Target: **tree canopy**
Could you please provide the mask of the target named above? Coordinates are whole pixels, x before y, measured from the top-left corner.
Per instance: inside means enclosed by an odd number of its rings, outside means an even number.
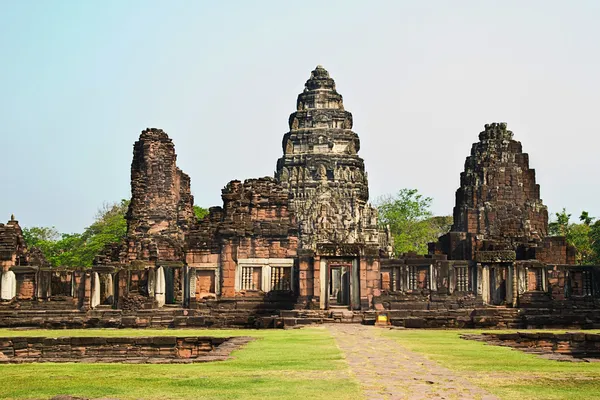
[[[120,242],[126,236],[127,226],[125,217],[129,204],[129,200],[121,200],[120,202],[106,203],[97,211],[94,222],[81,233],[59,233],[55,227],[31,227],[22,229],[25,241],[29,247],[36,246],[40,249],[52,266],[56,267],[61,266],[87,267],[92,265],[95,256],[101,252],[107,244]],[[201,219],[208,214],[208,210],[198,206],[193,207],[196,218]]]
[[[205,208],[200,207],[196,205],[194,205],[193,208],[194,213],[197,219],[200,220],[204,218],[205,216],[209,214],[209,210]]]
[[[576,262],[579,264],[600,264],[600,220],[590,216],[587,211],[583,211],[579,217],[580,223],[570,223],[570,215],[564,207],[561,212],[555,213],[554,218],[549,224],[549,233],[553,236],[565,236],[567,243],[575,247],[576,253]]]
[[[410,251],[422,254],[427,254],[427,244],[449,231],[452,223],[452,217],[446,216],[434,217],[430,209],[432,198],[421,195],[417,189],[405,189],[400,190],[395,196],[389,195],[381,197],[376,203],[379,214],[379,221],[384,226],[389,225],[394,241],[394,254],[399,255]]]
[[[94,258],[107,244],[117,242],[125,237],[127,228],[125,217],[129,203],[128,199],[110,204],[106,204],[98,211],[94,222],[81,233],[61,234],[53,227],[32,227],[23,229],[24,238],[28,246],[38,246],[52,266],[79,266],[84,267],[91,266]]]

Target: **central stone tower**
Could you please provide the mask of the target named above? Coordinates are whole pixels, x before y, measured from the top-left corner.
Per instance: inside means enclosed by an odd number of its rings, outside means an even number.
[[[284,136],[282,144],[284,153],[277,163],[276,179],[292,194],[292,204],[297,216],[300,227],[300,243],[302,248],[315,250],[319,244],[329,244],[338,245],[347,244],[378,245],[377,212],[367,203],[369,195],[367,179],[363,159],[356,154],[360,148],[360,142],[357,134],[352,131],[353,122],[352,114],[344,109],[342,96],[336,91],[335,82],[320,64],[311,74],[302,93],[298,95],[296,111],[289,116],[289,131]]]

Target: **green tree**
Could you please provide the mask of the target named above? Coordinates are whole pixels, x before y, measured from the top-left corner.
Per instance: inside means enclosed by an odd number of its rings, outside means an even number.
[[[597,221],[590,226],[589,239],[590,237],[590,245],[592,249],[592,255],[590,258],[590,263],[600,265],[600,220],[595,220]]]
[[[600,246],[598,240],[600,237],[600,222],[591,223],[596,219],[590,216],[587,211],[583,211],[578,219],[582,222],[578,224],[570,222],[571,213],[569,215],[564,207],[561,212],[555,214],[555,219],[549,223],[549,233],[553,236],[564,236],[568,244],[574,246],[576,251],[575,258],[577,264],[588,264],[600,262]]]
[[[85,229],[83,233],[63,234],[59,236],[55,228],[46,228],[36,227],[23,229],[26,242],[29,246],[38,246],[42,251],[52,266],[91,266],[94,258],[107,244],[118,242],[125,237],[127,227],[125,217],[129,203],[128,199],[119,202],[105,205],[97,212],[94,223]]]
[[[453,224],[453,216],[434,216],[429,219],[433,229],[435,230],[435,234],[436,238],[438,238],[443,235],[449,232]]]
[[[446,220],[434,218],[430,208],[432,199],[419,194],[417,189],[402,189],[394,196],[388,195],[380,198],[376,204],[379,214],[379,221],[384,226],[389,225],[394,239],[394,253],[398,255],[411,251],[423,254],[427,253],[427,243],[437,240],[439,232],[450,230]]]
[[[205,216],[209,214],[209,210],[195,205],[193,207],[194,213],[197,219],[200,220],[204,218]]]
[[[551,221],[548,226],[549,230],[549,234],[552,236],[567,236],[570,226],[569,221],[572,214],[567,214],[566,210],[564,207],[560,213],[555,213],[555,220]]]

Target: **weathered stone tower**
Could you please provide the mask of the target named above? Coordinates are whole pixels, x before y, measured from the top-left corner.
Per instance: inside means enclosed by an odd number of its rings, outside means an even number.
[[[128,229],[127,236],[131,244],[138,248],[132,249],[141,258],[173,259],[177,260],[182,259],[180,252],[183,245],[184,233],[188,231],[194,221],[193,200],[190,189],[190,178],[176,166],[176,156],[173,142],[163,130],[152,128],[142,132],[139,139],[134,145],[134,152],[131,170],[131,186],[132,196],[127,215]]]
[[[336,90],[334,81],[323,67],[317,66],[306,83],[303,93],[298,95],[296,111],[289,116],[289,132],[285,134],[282,142],[284,155],[277,162],[276,178],[284,188],[289,190],[291,198],[289,202],[299,224],[299,240],[298,261],[300,277],[299,300],[325,309],[333,305],[348,306],[353,309],[373,307],[373,297],[379,294],[380,278],[379,269],[380,241],[376,210],[368,204],[368,185],[363,160],[357,154],[360,148],[359,136],[352,130],[352,114],[344,109],[342,97]]]
[[[456,193],[456,204],[454,210],[454,224],[451,230],[485,235],[488,239],[512,243],[538,241],[547,236],[548,218],[547,209],[540,198],[540,188],[535,179],[535,170],[529,168],[529,154],[523,153],[521,143],[513,139],[513,133],[506,129],[506,123],[493,123],[485,126],[485,130],[479,134],[479,142],[472,145],[471,154],[465,161],[465,171],[461,173],[460,186]]]
[[[342,97],[336,90],[334,81],[322,66],[317,66],[306,83],[304,92],[297,96],[297,111],[289,116],[289,132],[283,136],[283,156],[277,162],[276,179],[292,193],[292,203],[299,221],[302,247],[315,249],[318,243],[342,244],[347,243],[378,244],[377,216],[375,210],[367,204],[369,194],[364,162],[357,154],[360,148],[360,142],[357,134],[352,131],[352,114],[344,109]]]
[[[528,154],[523,153],[521,143],[513,139],[513,133],[507,129],[506,123],[485,124],[485,130],[479,134],[479,142],[473,144],[470,155],[466,159],[464,172],[461,173],[460,186],[456,193],[456,202],[453,214],[453,225],[450,233],[441,238],[440,243],[450,258],[471,260],[489,258],[510,261],[516,259],[534,259],[541,249],[548,232],[548,212],[540,197],[540,189],[535,178],[535,170],[530,168]]]

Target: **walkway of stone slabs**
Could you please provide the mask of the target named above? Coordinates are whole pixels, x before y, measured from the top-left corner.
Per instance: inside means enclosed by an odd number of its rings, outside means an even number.
[[[418,354],[410,351],[394,340],[383,337],[372,327],[354,324],[331,324],[326,326],[334,337],[339,347],[343,352],[351,370],[362,386],[365,398],[370,399],[471,399],[492,400],[499,399],[481,388],[474,385],[458,374],[433,362]]]

